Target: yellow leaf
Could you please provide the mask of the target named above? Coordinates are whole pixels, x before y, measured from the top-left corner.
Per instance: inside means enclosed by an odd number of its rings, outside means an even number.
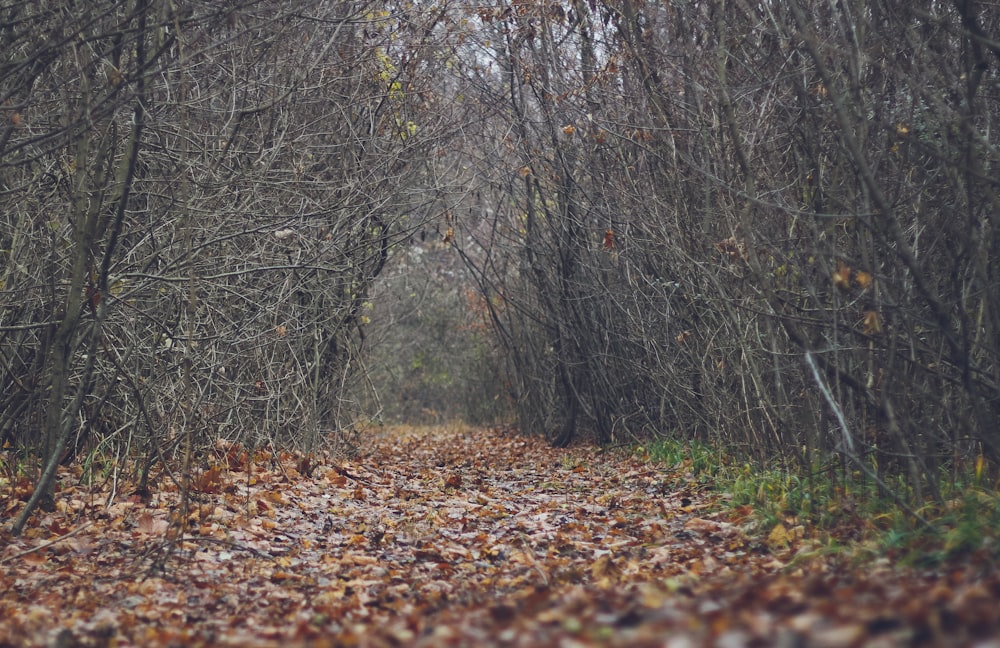
[[[863,332],[867,335],[874,335],[880,333],[882,329],[882,326],[877,312],[873,310],[867,310],[863,312],[862,327]]]
[[[783,524],[779,523],[770,532],[767,539],[767,544],[770,549],[775,550],[781,550],[786,549],[791,545],[792,537]]]

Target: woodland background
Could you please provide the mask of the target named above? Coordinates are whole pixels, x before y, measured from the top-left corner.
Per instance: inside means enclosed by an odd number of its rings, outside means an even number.
[[[78,459],[91,472],[129,466],[143,489],[153,467],[189,463],[219,438],[248,445],[356,448],[372,421],[460,418],[476,423],[507,420],[560,446],[583,438],[619,445],[662,436],[713,444],[752,464],[784,466],[804,476],[859,476],[908,507],[936,497],[972,464],[988,472],[1000,457],[1000,180],[995,132],[1000,111],[1000,8],[989,2],[791,0],[787,2],[596,0],[385,1],[4,0],[0,8],[0,422],[5,465],[33,466],[34,505],[50,503],[57,465]]]

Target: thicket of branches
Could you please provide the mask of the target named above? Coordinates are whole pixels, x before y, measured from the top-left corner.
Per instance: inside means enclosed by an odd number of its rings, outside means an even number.
[[[445,112],[436,110],[425,86],[436,72],[431,37],[435,16],[374,2],[151,2],[143,0],[81,2],[6,2],[0,12],[0,206],[2,226],[0,341],[0,433],[4,445],[30,452],[44,463],[38,493],[49,491],[56,463],[97,450],[145,455],[144,470],[159,460],[223,437],[250,444],[287,442],[312,449],[326,432],[348,429],[356,408],[345,400],[346,386],[357,378],[363,333],[359,313],[369,287],[386,262],[391,245],[415,226],[421,186],[428,186],[424,161],[438,141]]]
[[[464,70],[483,104],[496,107],[473,150],[484,159],[494,216],[486,223],[473,218],[467,227],[479,243],[464,247],[491,304],[497,336],[504,342],[521,426],[564,444],[586,432],[605,443],[661,433],[718,443],[763,460],[783,460],[808,470],[840,462],[886,487],[903,478],[917,499],[935,491],[942,468],[980,455],[1000,460],[1000,296],[996,127],[1000,109],[1000,10],[981,2],[833,2],[801,0],[786,3],[579,1],[500,4],[476,12],[478,51]]]

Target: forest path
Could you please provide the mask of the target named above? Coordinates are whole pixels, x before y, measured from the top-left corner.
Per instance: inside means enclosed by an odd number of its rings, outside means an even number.
[[[582,446],[558,451],[537,440],[495,431],[440,428],[393,428],[375,440],[361,459],[308,466],[288,455],[249,465],[237,450],[221,451],[216,466],[200,474],[188,534],[173,552],[165,552],[178,495],[166,485],[146,503],[134,497],[105,508],[103,494],[71,486],[60,491],[59,508],[0,550],[0,646],[227,645],[254,646],[745,646],[962,645],[997,635],[998,580],[960,568],[918,575],[879,563],[859,568],[817,555],[805,540],[785,549],[746,534],[740,512],[714,505],[707,496],[684,489],[684,477],[634,457]]]

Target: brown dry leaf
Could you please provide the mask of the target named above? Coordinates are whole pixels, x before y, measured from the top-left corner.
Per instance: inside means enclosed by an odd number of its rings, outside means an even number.
[[[41,565],[46,563],[50,560],[46,552],[40,551],[36,551],[27,554],[21,558],[27,564],[35,566]]]
[[[78,534],[79,522],[109,493],[80,487],[57,493],[63,505],[0,549],[0,644],[52,645],[52,628],[63,629],[79,645],[355,645],[425,647],[439,645],[663,645],[664,637],[684,645],[772,645],[781,631],[802,645],[893,645],[895,639],[946,637],[967,646],[979,638],[1000,632],[994,604],[1000,576],[973,562],[931,574],[866,568],[830,560],[791,561],[791,549],[805,537],[801,521],[792,515],[761,538],[747,539],[739,529],[753,518],[745,506],[730,510],[694,488],[663,494],[663,484],[683,480],[683,465],[672,476],[646,459],[576,446],[569,455],[538,440],[502,431],[404,427],[385,431],[348,468],[318,468],[312,480],[295,470],[302,456],[247,455],[245,462],[224,460],[211,481],[227,487],[197,495],[189,509],[200,522],[195,534],[190,526],[174,552],[156,553],[162,542],[136,540],[166,530],[166,519],[179,508],[181,492],[165,488],[144,501],[116,502]],[[775,553],[750,550],[764,541]],[[232,448],[218,446],[220,458]]]
[[[167,519],[156,518],[151,514],[147,512],[142,512],[137,519],[137,527],[138,531],[146,535],[160,535],[166,532],[169,526]]]
[[[719,531],[721,527],[717,521],[694,517],[687,521],[684,526],[686,530],[705,535],[715,533]]]
[[[715,243],[715,248],[727,257],[732,261],[746,260],[746,250],[744,244],[739,242],[735,237],[731,236],[727,238]]]
[[[330,485],[337,486],[344,486],[347,482],[347,477],[336,470],[332,468],[326,472],[324,478]]]
[[[285,500],[281,491],[273,490],[269,490],[264,492],[262,496],[271,503],[279,505],[283,504]]]

